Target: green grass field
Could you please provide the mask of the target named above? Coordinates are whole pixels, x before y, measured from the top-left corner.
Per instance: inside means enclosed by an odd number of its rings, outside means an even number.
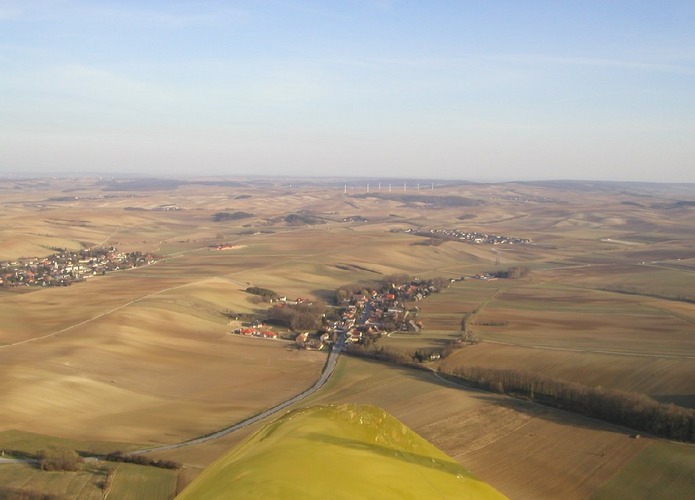
[[[173,498],[176,492],[177,479],[178,471],[125,463],[118,466],[108,498],[116,500],[139,500],[143,499],[154,500],[167,500]]]
[[[178,471],[131,464],[117,464],[105,462],[90,462],[85,464],[81,470],[72,472],[52,472],[42,471],[32,465],[24,464],[0,465],[0,485],[5,488],[42,494],[55,494],[67,500],[102,500],[108,490],[108,498],[116,500],[169,500],[175,496]],[[104,481],[110,472],[113,478],[111,488],[105,491]]]

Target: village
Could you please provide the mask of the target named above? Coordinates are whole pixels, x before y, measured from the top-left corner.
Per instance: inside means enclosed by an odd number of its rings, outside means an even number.
[[[21,259],[17,261],[0,261],[0,286],[5,287],[34,286],[68,286],[74,283],[84,281],[90,277],[112,271],[132,268],[155,263],[157,259],[151,254],[144,254],[140,252],[123,253],[112,247],[97,247],[75,251],[61,250],[46,257],[39,258],[35,257]]]
[[[346,344],[371,344],[383,335],[389,335],[395,332],[417,333],[425,326],[418,319],[419,307],[405,305],[422,300],[433,293],[437,293],[448,284],[448,280],[422,280],[415,278],[396,283],[384,283],[379,287],[349,290],[350,287],[340,289],[337,294],[337,304],[329,309],[329,312],[322,315],[321,327],[314,333],[305,330],[295,336],[294,341],[295,347],[311,350],[319,350],[328,348],[340,338],[344,336]],[[279,335],[260,320],[243,323],[231,332],[239,335],[269,339],[278,339]],[[289,300],[285,297],[274,298],[268,317],[273,317],[273,310],[296,306],[312,306],[304,299]],[[329,320],[329,315],[336,319]]]
[[[489,244],[493,245],[504,244],[527,244],[531,243],[531,239],[484,233],[474,231],[470,232],[457,229],[417,229],[407,228],[403,232],[416,235],[447,240],[453,240],[479,244]]]

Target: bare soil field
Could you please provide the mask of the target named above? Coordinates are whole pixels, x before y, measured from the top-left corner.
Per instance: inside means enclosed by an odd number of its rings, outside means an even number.
[[[695,454],[692,449],[678,444],[657,442],[652,443],[624,466],[618,474],[596,492],[592,498],[605,499],[620,497],[638,498],[643,497],[659,499],[684,498],[692,498],[695,494],[695,475],[692,471],[695,467]],[[653,474],[657,469],[660,474]]]
[[[452,184],[412,193],[368,193],[356,185],[345,195],[341,185],[263,180],[254,181],[209,179],[193,182],[120,181],[88,179],[0,180],[0,260],[47,256],[59,247],[74,250],[112,244],[122,251],[154,252],[159,262],[150,266],[96,276],[66,288],[0,288],[0,431],[18,430],[74,439],[121,443],[124,447],[177,442],[233,424],[305,389],[318,377],[326,353],[290,350],[287,343],[231,336],[228,313],[263,316],[265,306],[243,291],[249,286],[266,287],[289,297],[330,300],[336,287],[349,283],[370,284],[394,273],[453,278],[526,266],[530,274],[521,280],[467,280],[417,304],[426,329],[417,335],[398,334],[379,342],[405,350],[440,349],[460,334],[462,315],[472,313],[471,328],[485,342],[459,350],[441,363],[525,369],[583,383],[642,392],[664,400],[695,407],[695,305],[685,301],[695,288],[693,207],[680,201],[695,199],[695,190],[653,186],[556,183]],[[338,376],[309,401],[371,403],[381,406],[512,498],[587,497],[623,474],[639,474],[625,465],[651,446],[649,440],[629,440],[626,432],[562,413],[516,403],[502,397],[464,391],[433,379],[433,375],[352,359],[342,362]],[[457,229],[532,239],[529,245],[493,245],[446,241],[405,233],[405,229]],[[206,444],[165,453],[191,466],[180,481],[185,482],[254,428]],[[656,462],[677,474],[679,464]],[[236,245],[233,251],[213,250],[219,244]]]
[[[474,280],[458,283],[422,303],[421,317],[427,327],[418,335],[399,340],[392,338],[382,342],[386,345],[413,348],[417,344],[433,347],[460,334],[461,321],[465,313],[475,313],[470,323],[473,331],[484,343],[460,349],[439,364],[444,369],[450,370],[458,366],[498,367],[534,372],[591,385],[644,393],[663,401],[692,406],[695,389],[693,382],[695,374],[693,323],[695,312],[692,304],[550,284],[536,284],[535,273],[531,282],[520,280],[500,280],[489,282]]]
[[[355,401],[380,405],[438,447],[455,458],[481,478],[511,498],[587,498],[653,441],[648,439],[632,440],[628,431],[556,410],[548,409],[502,396],[463,389],[437,379],[432,373],[389,366],[349,357],[324,392],[311,398],[307,404]],[[691,465],[667,464],[682,473],[693,470]]]
[[[210,282],[192,284],[191,290],[163,288],[162,292],[118,308],[113,307],[94,319],[94,311],[78,302],[63,300],[59,308],[84,316],[69,319],[78,325],[54,336],[16,345],[6,345],[1,349],[3,380],[2,428],[41,431],[47,426],[46,415],[50,415],[51,434],[62,436],[145,443],[155,443],[181,440],[212,431],[253,414],[309,387],[322,368],[326,354],[289,350],[283,342],[241,338],[229,334],[219,303],[226,287],[232,297],[239,294],[235,285],[215,279]],[[43,290],[13,298],[37,300],[40,295],[49,292],[76,291],[78,286],[68,289]],[[89,290],[92,283],[81,285]]]

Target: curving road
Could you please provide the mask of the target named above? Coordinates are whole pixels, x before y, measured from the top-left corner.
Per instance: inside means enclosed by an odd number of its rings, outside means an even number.
[[[334,345],[328,356],[326,363],[320,377],[312,386],[301,393],[277,405],[254,416],[211,434],[179,443],[164,445],[138,450],[129,454],[135,455],[158,451],[167,451],[198,444],[217,439],[249,425],[253,424],[270,416],[300,401],[314,393],[324,385],[333,373],[339,356],[345,341],[345,334],[342,334]]]
[[[326,363],[320,376],[312,386],[301,393],[279,404],[256,415],[223,429],[208,435],[203,436],[179,443],[157,446],[130,452],[131,455],[137,455],[152,452],[173,450],[187,446],[199,444],[219,438],[231,433],[242,428],[262,420],[300,401],[314,393],[324,385],[332,375],[345,342],[345,334],[341,334],[328,356]],[[37,460],[31,459],[0,458],[0,464],[34,463]],[[95,459],[98,457],[85,457],[86,460]]]
[[[166,451],[202,443],[216,439],[231,433],[249,425],[254,424],[296,403],[318,391],[328,380],[332,375],[341,352],[345,344],[345,334],[342,334],[331,350],[329,354],[320,376],[313,385],[306,390],[287,400],[254,416],[206,436],[199,437],[178,443],[162,445],[135,451],[128,453],[131,455],[139,455],[156,451]],[[11,464],[33,462],[31,459],[1,458],[0,464]],[[88,459],[93,457],[85,457]]]

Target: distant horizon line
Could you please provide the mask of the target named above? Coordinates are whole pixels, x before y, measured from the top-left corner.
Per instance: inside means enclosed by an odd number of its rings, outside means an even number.
[[[254,174],[250,175],[236,174],[182,174],[123,172],[118,173],[110,172],[69,171],[60,173],[36,172],[31,173],[23,172],[0,172],[0,180],[24,180],[52,178],[52,179],[89,178],[120,180],[140,179],[193,181],[198,180],[223,179],[246,180],[310,180],[326,183],[344,182],[348,184],[358,182],[386,182],[397,183],[410,182],[450,184],[455,183],[478,184],[536,183],[588,183],[621,184],[687,185],[694,185],[695,181],[666,181],[614,179],[572,178],[534,178],[530,179],[514,178],[486,179],[456,178],[399,177],[379,176],[352,176],[318,175],[268,174]]]

